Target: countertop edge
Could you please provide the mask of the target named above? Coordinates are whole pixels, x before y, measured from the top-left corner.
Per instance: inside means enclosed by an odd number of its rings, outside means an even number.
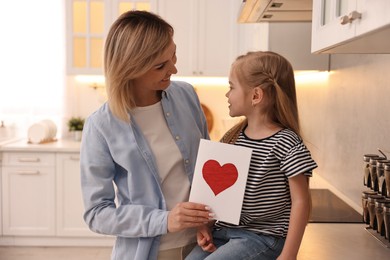
[[[0,146],[0,152],[67,152],[71,153],[76,152],[80,152],[81,142],[70,139],[61,139],[51,142],[39,144],[34,144],[28,143],[28,139],[22,139],[17,141],[4,144],[4,145]]]

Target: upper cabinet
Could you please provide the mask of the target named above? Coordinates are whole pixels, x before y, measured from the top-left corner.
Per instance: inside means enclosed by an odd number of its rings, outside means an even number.
[[[240,2],[236,0],[170,0],[165,1],[158,1],[158,14],[175,28],[174,39],[177,46],[177,62],[178,76],[227,76],[232,62],[237,55],[237,45],[239,40],[237,37],[237,18]]]
[[[155,10],[155,1],[151,0],[66,0],[67,50],[67,70],[68,74],[92,74],[101,75],[103,72],[103,47],[105,38],[110,27],[117,17],[124,12],[132,9],[143,10]]]
[[[390,1],[386,0],[313,0],[312,42],[312,53],[390,53]]]
[[[312,0],[243,0],[242,6],[240,11],[240,15],[238,21],[241,23],[268,22],[305,21],[311,21],[312,17]]]

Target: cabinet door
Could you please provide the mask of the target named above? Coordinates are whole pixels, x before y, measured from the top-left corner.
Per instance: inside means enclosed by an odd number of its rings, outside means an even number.
[[[79,73],[94,74],[102,74],[102,53],[104,37],[106,29],[106,25],[109,14],[109,10],[104,0],[68,0],[67,3],[67,57],[68,73],[75,74]]]
[[[199,73],[208,76],[218,76],[227,77],[229,74],[230,67],[238,53],[238,26],[237,22],[240,5],[240,1],[232,0],[205,0],[200,2],[198,24],[199,28],[198,45],[198,69]]]
[[[0,151],[0,196],[3,197],[2,192],[2,172],[1,174],[2,170],[2,154]],[[0,237],[1,237],[3,233],[2,228],[2,222],[3,224],[2,217],[3,214],[2,209],[2,199],[0,199]]]
[[[154,10],[155,0],[67,0],[66,10],[67,30],[67,65],[69,74],[84,74],[101,75],[103,72],[103,47],[105,38],[111,25],[118,16],[124,12],[132,9],[145,10]]]
[[[358,36],[369,32],[375,30],[380,29],[390,24],[390,17],[389,13],[390,9],[390,0],[374,0],[376,1],[368,0],[358,0],[357,4],[356,11],[362,14],[362,18],[356,21],[357,26],[356,29],[356,35]]]
[[[230,66],[238,52],[237,23],[238,12],[240,5],[240,1],[228,0],[170,0],[168,1],[159,1],[158,11],[162,18],[171,24],[174,28],[175,32],[174,39],[177,46],[177,62],[178,76],[228,76]]]
[[[84,208],[82,198],[80,180],[79,153],[59,153],[57,156],[57,210],[57,235],[62,236],[97,236],[99,235],[89,230],[83,219]]]
[[[191,76],[198,75],[198,71],[197,58],[198,60],[197,45],[198,38],[197,31],[197,19],[199,3],[194,0],[170,0],[166,1],[158,1],[158,12],[161,17],[173,26],[174,30],[174,39],[176,46],[176,52],[177,60],[176,67],[178,71],[177,76]]]
[[[55,176],[54,167],[24,166],[3,166],[2,171],[2,193],[3,215],[3,235],[24,235],[51,236],[55,235]]]
[[[313,9],[312,32],[312,52],[320,52],[320,51],[338,43],[353,38],[355,35],[355,27],[356,23],[350,23],[348,22],[341,24],[341,17],[346,16],[353,11],[356,10],[356,0],[313,0]]]

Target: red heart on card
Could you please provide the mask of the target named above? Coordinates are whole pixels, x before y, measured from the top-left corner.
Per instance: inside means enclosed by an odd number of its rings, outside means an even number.
[[[230,163],[224,164],[222,167],[217,160],[209,160],[204,163],[202,170],[203,177],[206,182],[210,187],[215,195],[217,195],[221,192],[232,186],[236,182],[238,177],[238,173],[237,169],[234,164]]]

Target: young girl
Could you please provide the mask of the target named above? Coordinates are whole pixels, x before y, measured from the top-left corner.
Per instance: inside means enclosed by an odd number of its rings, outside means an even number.
[[[227,143],[252,148],[253,150],[239,226],[223,222],[217,222],[213,225],[212,232],[208,226],[199,227],[197,238],[198,245],[186,259],[190,260],[197,259],[220,260],[235,259],[296,259],[310,211],[309,177],[317,166],[301,139],[299,123],[293,70],[291,65],[284,57],[272,52],[252,52],[238,57],[232,65],[229,80],[230,88],[226,95],[229,104],[230,116],[245,116],[245,120],[235,126],[226,133],[221,141]]]

